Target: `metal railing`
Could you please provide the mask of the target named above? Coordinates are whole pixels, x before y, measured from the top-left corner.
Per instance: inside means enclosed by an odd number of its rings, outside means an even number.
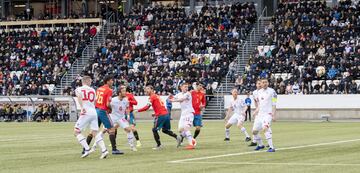
[[[70,80],[70,81],[74,80],[74,76],[70,76],[70,74],[76,74],[81,73],[82,70],[81,67],[86,64],[93,54],[98,44],[103,42],[106,38],[106,34],[111,28],[111,23],[113,23],[115,19],[114,13],[110,15],[107,20],[102,23],[102,26],[100,32],[99,32],[93,37],[91,42],[82,50],[81,56],[80,58],[75,60],[71,65],[69,70],[65,72],[65,74],[61,77],[60,82],[60,83],[55,89],[52,94],[53,94],[57,95],[62,94],[62,90],[69,86],[67,82]],[[65,86],[64,82],[65,83],[67,84]]]

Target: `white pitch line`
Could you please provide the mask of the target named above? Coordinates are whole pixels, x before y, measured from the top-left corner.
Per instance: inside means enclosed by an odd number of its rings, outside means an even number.
[[[178,163],[191,161],[204,160],[209,159],[226,157],[233,156],[248,155],[246,154],[262,153],[267,151],[251,151],[247,152],[235,153],[219,155],[202,157],[185,159],[180,160],[168,161],[168,163]],[[322,143],[306,145],[290,147],[281,148],[277,148],[276,151],[298,149],[310,147],[323,146],[337,144],[352,142],[360,141],[360,139],[354,139],[352,140],[347,140],[331,142],[326,143]]]
[[[189,164],[187,163],[200,164],[213,164],[230,165],[278,165],[295,166],[360,166],[360,164],[344,164],[338,163],[340,164],[334,163],[272,163],[250,162],[200,162],[196,161],[194,162],[179,162],[177,163]]]

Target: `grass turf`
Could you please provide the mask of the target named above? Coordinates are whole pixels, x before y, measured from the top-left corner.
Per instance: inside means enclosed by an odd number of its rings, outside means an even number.
[[[9,173],[15,172],[38,173],[72,172],[77,173],[83,173],[100,172],[104,173],[121,172],[161,173],[166,172],[176,173],[193,172],[271,172],[297,173],[310,172],[342,173],[359,172],[360,166],[360,141],[304,148],[277,151],[276,153],[268,153],[262,152],[236,156],[223,157],[178,163],[168,163],[170,161],[201,157],[253,151],[253,147],[248,147],[244,140],[244,135],[235,127],[231,127],[231,142],[223,142],[224,136],[224,123],[220,121],[207,121],[198,138],[198,145],[196,150],[188,151],[181,148],[177,150],[175,140],[161,133],[161,139],[165,148],[161,151],[155,151],[151,149],[155,144],[151,131],[152,123],[148,121],[138,122],[138,132],[143,145],[138,152],[131,152],[128,147],[125,133],[119,131],[117,139],[118,143],[118,148],[124,150],[127,154],[120,156],[110,156],[104,160],[99,160],[100,152],[96,152],[84,159],[80,158],[81,148],[73,134],[73,123],[0,123],[0,172]],[[275,122],[272,127],[275,147],[281,148],[356,139],[360,139],[359,132],[360,123],[325,123],[303,122]],[[251,123],[245,123],[249,134],[251,129]],[[106,134],[105,139],[106,146],[110,143]],[[177,122],[172,121],[173,130]]]

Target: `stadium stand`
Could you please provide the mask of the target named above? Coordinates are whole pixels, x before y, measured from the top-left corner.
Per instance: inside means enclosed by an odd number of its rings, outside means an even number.
[[[92,36],[96,35],[97,27],[77,24],[76,26],[65,27],[43,28],[40,30],[34,28],[28,29],[12,29],[0,30],[0,95],[49,95],[52,91],[56,84],[58,84],[62,75],[70,68],[72,63],[81,55],[82,50],[91,39]]]
[[[83,74],[91,75],[94,79],[94,86],[97,87],[101,84],[101,76],[112,73],[115,77],[115,87],[122,83],[128,83],[135,95],[144,95],[143,86],[149,84],[153,84],[158,94],[164,95],[175,91],[179,83],[183,81],[194,82],[199,80],[206,85],[208,89],[215,88],[217,84],[228,73],[229,65],[237,55],[237,50],[257,19],[257,14],[253,3],[240,3],[229,6],[225,6],[215,7],[207,5],[203,6],[200,12],[187,15],[184,8],[175,6],[153,5],[147,8],[141,7],[133,8],[131,13],[123,18],[108,34],[105,42],[99,46],[89,65],[85,67]],[[73,89],[80,84],[80,75],[72,84],[71,88]],[[65,92],[71,95],[72,90],[69,87]]]
[[[271,24],[267,26],[260,46],[251,54],[243,76],[236,79],[236,84],[243,93],[249,90],[254,90],[256,86],[252,85],[257,78],[270,77],[272,87],[280,94],[355,94],[360,93],[360,34],[360,3],[356,3],[349,0],[339,2],[339,5],[332,8],[326,6],[326,1],[303,1],[299,3],[280,3]]]

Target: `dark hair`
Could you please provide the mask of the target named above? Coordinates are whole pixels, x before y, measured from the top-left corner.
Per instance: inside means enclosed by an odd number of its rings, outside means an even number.
[[[109,81],[113,79],[113,76],[112,75],[108,75],[104,77],[103,82],[105,84]]]
[[[148,85],[145,87],[148,87],[152,90],[154,90],[154,87],[152,85]]]

